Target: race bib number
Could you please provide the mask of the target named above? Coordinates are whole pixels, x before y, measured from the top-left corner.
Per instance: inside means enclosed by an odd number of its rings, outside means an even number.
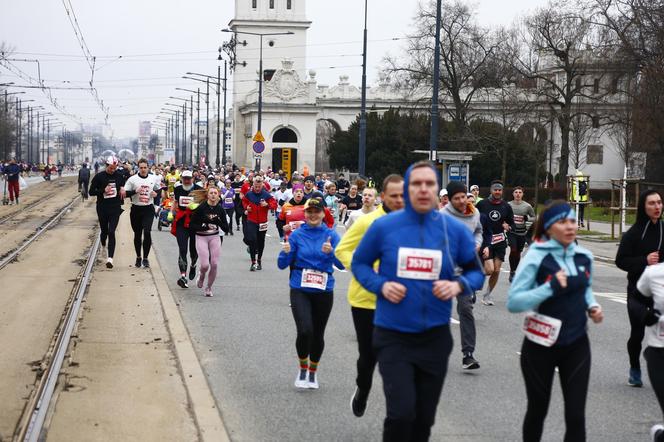
[[[301,288],[311,288],[320,290],[324,291],[326,289],[328,278],[328,273],[310,269],[302,269]]]
[[[523,330],[526,338],[533,342],[550,348],[557,340],[562,324],[561,320],[533,312],[526,314],[524,321]]]
[[[523,215],[515,215],[513,216],[514,220],[514,223],[517,224],[524,224],[525,220]]]
[[[140,203],[145,203],[145,204],[149,203],[151,197],[150,194],[150,186],[144,185],[143,185],[139,188],[138,193],[138,199]]]
[[[225,198],[225,200],[224,200],[226,204],[233,204],[233,198],[227,197],[229,198]]]
[[[189,196],[180,196],[178,202],[179,206],[184,207],[188,206],[189,204],[193,202],[193,197]]]
[[[442,251],[429,249],[407,248],[401,247],[398,253],[398,263],[397,276],[401,278],[423,280],[438,280],[442,265]]]
[[[109,199],[117,197],[117,190],[116,183],[112,182],[111,181],[108,185],[112,188],[109,191],[104,193],[104,199]]]
[[[267,231],[269,223],[267,222],[263,223],[260,223],[259,226],[259,230],[260,232]]]
[[[492,235],[491,240],[491,245],[494,245],[502,242],[505,241],[505,234],[503,233],[499,234]]]
[[[295,231],[296,230],[303,224],[304,224],[304,221],[292,221],[288,223],[291,229],[291,231]]]

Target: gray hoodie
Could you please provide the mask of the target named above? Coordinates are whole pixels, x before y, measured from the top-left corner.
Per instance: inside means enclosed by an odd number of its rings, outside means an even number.
[[[456,210],[451,203],[448,203],[440,212],[454,217],[468,227],[473,234],[476,246],[481,246],[484,238],[482,237],[483,231],[480,220],[480,214],[478,210],[474,209],[473,213],[467,215]]]

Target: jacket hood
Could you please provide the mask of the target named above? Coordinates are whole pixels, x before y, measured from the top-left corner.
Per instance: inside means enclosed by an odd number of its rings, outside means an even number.
[[[647,197],[654,194],[657,194],[661,196],[661,194],[655,190],[650,189],[642,192],[639,197],[637,208],[637,212],[636,223],[639,224],[646,224],[650,219],[645,210],[645,205]]]

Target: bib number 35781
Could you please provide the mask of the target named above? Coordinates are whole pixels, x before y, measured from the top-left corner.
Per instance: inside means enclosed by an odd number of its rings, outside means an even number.
[[[438,280],[442,265],[442,251],[438,250],[413,248],[409,248],[401,247],[398,253],[397,276],[406,279],[429,280]]]
[[[561,320],[533,312],[531,312],[525,315],[523,330],[527,339],[538,344],[548,347],[551,347],[557,340],[562,324]]]

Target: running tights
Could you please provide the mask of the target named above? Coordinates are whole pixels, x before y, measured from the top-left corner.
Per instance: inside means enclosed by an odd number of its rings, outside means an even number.
[[[523,424],[523,442],[535,442],[541,440],[544,423],[548,410],[555,368],[558,367],[560,380],[564,402],[564,409],[566,428],[564,442],[582,442],[586,440],[585,425],[585,407],[587,395],[591,361],[589,338],[585,335],[569,345],[561,346],[545,347],[525,339],[522,346],[521,360],[521,367],[525,382],[528,402],[526,415]]]
[[[518,266],[520,262],[522,253],[526,242],[526,235],[523,236],[515,234],[509,234],[509,240],[510,252],[509,256],[510,272],[516,272]]]
[[[119,207],[115,208],[105,208],[97,204],[97,213],[101,231],[100,236],[101,245],[105,247],[108,239],[108,257],[113,259],[116,243],[115,232],[118,225],[120,216],[123,210]]]
[[[302,360],[307,358],[311,361],[316,362],[320,361],[325,346],[324,337],[325,328],[333,306],[333,291],[316,293],[304,292],[300,290],[291,288],[290,295],[291,307],[297,330],[296,347],[298,358]]]
[[[255,263],[256,261],[261,262],[264,249],[267,231],[259,231],[259,225],[247,220],[245,230],[245,243],[248,245],[252,263]]]
[[[207,273],[207,288],[211,289],[216,277],[221,250],[222,240],[220,236],[215,234],[206,236],[200,235],[196,235],[196,248],[200,261],[200,270],[199,279],[204,280]]]
[[[154,216],[154,207],[152,204],[145,206],[132,205],[130,213],[130,221],[132,229],[134,233],[134,244],[136,256],[140,258],[141,256],[141,247],[143,253],[142,255],[143,259],[147,259],[150,252],[152,242],[151,237],[151,232]]]
[[[376,366],[376,359],[372,345],[373,334],[374,328],[373,323],[375,310],[355,307],[351,307],[352,317],[357,339],[359,356],[357,360],[357,373],[356,384],[360,390],[367,393],[371,390],[373,374]]]
[[[233,208],[228,208],[224,209],[225,213],[228,218],[229,226],[229,232],[232,233],[233,225],[233,218],[235,213],[235,209]],[[237,218],[236,220],[236,226],[238,223]]]
[[[627,307],[630,326],[630,336],[627,343],[628,352],[630,364],[630,368],[640,370],[640,356],[642,347],[642,343],[645,333],[645,324],[643,321],[646,307],[636,298],[643,296],[639,294],[630,294],[628,287]]]
[[[180,272],[184,274],[187,270],[187,253],[188,249],[191,257],[191,267],[195,266],[198,258],[196,247],[196,235],[187,228],[184,227],[184,219],[178,222],[176,230],[176,235],[179,251],[178,265]]]

